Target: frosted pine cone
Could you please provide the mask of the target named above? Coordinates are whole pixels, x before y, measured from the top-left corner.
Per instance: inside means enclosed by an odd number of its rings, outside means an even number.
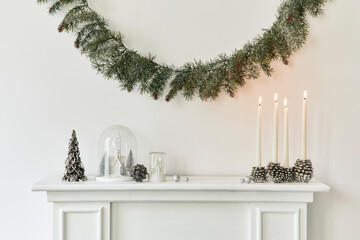
[[[280,163],[274,163],[270,162],[267,167],[267,175],[270,181],[276,183],[280,183],[284,181],[285,173],[284,167],[280,166]]]
[[[265,167],[253,167],[252,171],[250,176],[251,176],[252,181],[259,183],[265,182],[266,180],[266,171]]]
[[[130,172],[130,176],[137,182],[141,182],[146,178],[148,174],[147,170],[145,166],[141,164],[138,164],[131,168]]]
[[[291,168],[284,168],[284,182],[294,182],[295,180],[295,171],[294,167],[289,167]]]
[[[306,183],[310,181],[312,179],[313,175],[313,168],[310,159],[304,160],[302,160],[298,159],[295,164],[294,166],[295,172],[296,181],[300,182],[304,182]]]

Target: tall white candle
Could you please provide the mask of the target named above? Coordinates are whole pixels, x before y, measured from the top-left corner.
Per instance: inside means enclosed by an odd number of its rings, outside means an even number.
[[[279,162],[278,161],[278,98],[277,93],[275,93],[274,100],[274,119],[273,136],[273,154],[272,161],[275,163]]]
[[[289,168],[289,142],[288,125],[288,113],[287,100],[285,97],[284,102],[284,144],[283,161],[283,165],[285,168]]]
[[[256,151],[256,162],[259,168],[260,166],[261,168],[261,107],[262,99],[263,98],[259,97],[258,107],[257,120],[257,134]]]
[[[302,110],[302,119],[301,138],[301,154],[300,159],[302,160],[306,160],[307,158],[307,93],[308,92],[304,91],[303,103]]]

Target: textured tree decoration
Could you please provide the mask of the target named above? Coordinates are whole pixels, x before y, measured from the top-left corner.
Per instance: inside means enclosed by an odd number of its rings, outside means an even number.
[[[126,176],[127,174],[125,163],[121,162],[120,167],[120,175],[122,176]]]
[[[165,98],[168,102],[180,92],[188,101],[197,95],[204,101],[217,99],[222,91],[233,97],[236,91],[245,85],[246,80],[259,78],[261,71],[270,76],[272,72],[271,61],[280,59],[286,65],[290,56],[302,47],[308,36],[309,23],[305,16],[309,13],[313,18],[321,14],[326,0],[284,0],[278,8],[276,20],[270,28],[264,30],[263,34],[245,44],[242,49],[236,50],[230,55],[221,54],[216,58],[206,62],[198,61],[187,63],[177,68],[155,62],[155,57],[151,55],[147,56],[142,56],[134,50],[127,48],[124,43],[123,34],[110,30],[106,19],[89,7],[87,0],[56,0],[49,9],[50,14],[56,14],[65,7],[71,6],[58,28],[59,32],[72,32],[76,33],[75,47],[79,49],[90,61],[93,67],[106,78],[119,81],[121,88],[130,92],[137,89],[142,93],[150,94],[156,100],[163,95],[167,84],[170,89]],[[37,0],[38,3],[46,3],[50,0]]]
[[[295,180],[295,171],[294,167],[289,167],[291,168],[284,168],[284,182],[294,182]]]
[[[298,159],[295,164],[294,167],[295,171],[296,181],[300,182],[304,182],[306,183],[310,181],[312,179],[313,175],[313,169],[311,161],[309,159],[305,160],[302,160]]]
[[[281,164],[280,163],[276,163],[270,162],[267,167],[267,174],[269,181],[276,183],[280,183],[284,181],[285,173],[284,173],[285,171],[283,167],[279,165]]]
[[[266,180],[266,171],[265,167],[253,167],[250,177],[251,177],[252,181],[259,183],[265,182]]]
[[[68,156],[65,163],[65,170],[64,175],[62,179],[64,181],[73,182],[82,181],[86,181],[87,177],[85,176],[85,172],[84,167],[81,161],[79,149],[78,145],[78,141],[76,135],[76,133],[73,129],[72,136],[70,139],[69,144]]]
[[[141,182],[146,178],[148,174],[147,170],[145,166],[141,164],[138,164],[131,168],[130,172],[130,176],[137,182]]]
[[[130,150],[129,155],[127,159],[126,168],[128,173],[129,172],[130,172],[131,169],[134,163],[134,159],[133,155],[132,150]]]

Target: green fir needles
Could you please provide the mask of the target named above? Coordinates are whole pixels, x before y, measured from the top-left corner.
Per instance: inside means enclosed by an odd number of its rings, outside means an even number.
[[[306,19],[306,12],[315,17],[321,14],[326,0],[287,0],[282,2],[278,8],[276,20],[270,28],[265,30],[262,36],[257,37],[244,45],[242,49],[236,50],[230,55],[221,54],[215,59],[205,62],[198,61],[187,63],[180,67],[176,68],[156,63],[153,56],[143,56],[125,46],[122,34],[110,30],[106,19],[101,16],[89,7],[87,0],[60,0],[53,2],[49,9],[49,14],[56,14],[65,7],[70,8],[58,28],[58,32],[73,32],[77,35],[73,46],[80,49],[82,54],[86,55],[94,68],[106,78],[118,80],[121,87],[129,92],[136,89],[143,93],[149,94],[156,100],[163,95],[167,84],[171,87],[165,98],[168,102],[180,93],[189,101],[196,95],[203,100],[215,100],[223,90],[232,97],[239,88],[243,87],[246,79],[257,79],[262,71],[268,76],[272,74],[271,61],[280,59],[284,64],[288,64],[288,60],[292,53],[297,51],[306,41],[309,25]],[[37,0],[38,3],[46,3],[50,0]]]

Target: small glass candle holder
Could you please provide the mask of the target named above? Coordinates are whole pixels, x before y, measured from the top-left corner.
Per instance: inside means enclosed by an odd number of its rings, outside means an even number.
[[[166,154],[165,152],[150,152],[149,155],[150,160],[149,179],[150,182],[165,182],[166,180],[166,167],[167,163]]]

